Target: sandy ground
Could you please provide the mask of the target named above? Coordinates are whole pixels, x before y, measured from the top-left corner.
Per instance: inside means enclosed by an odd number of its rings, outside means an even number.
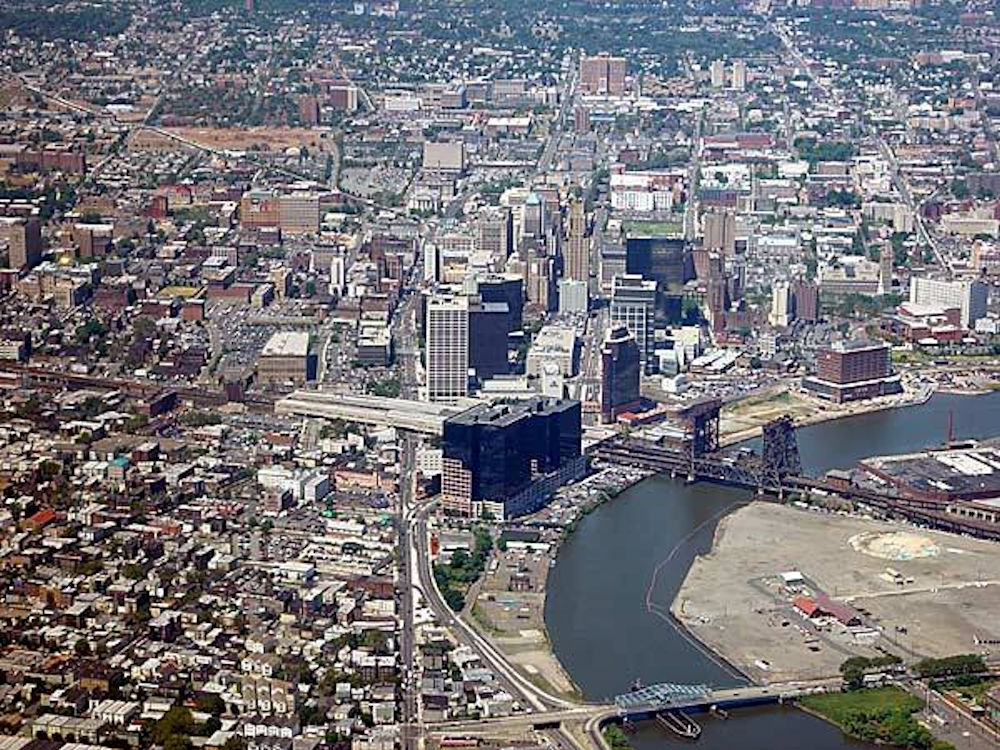
[[[294,146],[306,145],[311,148],[318,148],[321,141],[321,131],[303,128],[273,127],[227,128],[193,127],[172,127],[165,130],[203,145],[214,148],[223,148],[237,150],[247,150],[257,146],[263,150],[278,151]]]
[[[872,655],[883,649],[910,659],[984,650],[974,638],[1000,639],[1000,545],[948,534],[767,503],[753,503],[720,522],[712,552],[695,561],[670,609],[692,634],[755,679],[769,682],[832,676],[849,655]],[[806,619],[790,604],[795,593],[781,583],[779,573],[799,570],[805,578],[800,594],[813,595],[821,591],[856,608],[863,616],[863,627],[850,630],[836,623],[817,624]],[[885,544],[876,543],[880,533],[912,531],[912,539],[887,539]],[[870,553],[901,549],[900,559]],[[928,551],[930,543],[937,552],[913,558],[912,550]],[[888,569],[900,574],[895,581]]]

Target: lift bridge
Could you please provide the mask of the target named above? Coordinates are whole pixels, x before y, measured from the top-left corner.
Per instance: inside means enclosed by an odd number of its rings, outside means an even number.
[[[719,415],[722,404],[721,399],[707,399],[694,403],[677,412],[675,421],[681,429],[673,436],[665,434],[658,439],[634,438],[619,436],[605,440],[590,448],[591,457],[608,462],[640,466],[685,477],[692,481],[702,479],[751,488],[781,495],[786,484],[784,479],[802,474],[793,420],[787,415],[768,422],[763,428],[761,449],[755,452],[745,448],[719,449]]]

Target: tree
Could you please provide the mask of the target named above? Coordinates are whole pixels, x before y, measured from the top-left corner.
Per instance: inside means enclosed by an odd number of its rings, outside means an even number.
[[[194,722],[191,712],[187,707],[175,706],[170,709],[155,723],[150,731],[150,737],[154,743],[164,745],[170,750],[185,750],[191,746],[188,738],[194,728]],[[168,743],[172,738],[178,738],[172,748]]]
[[[222,714],[225,710],[225,703],[219,695],[214,693],[206,693],[200,695],[196,701],[196,706],[199,711],[211,714],[217,716]]]
[[[189,737],[185,735],[178,734],[176,735],[170,735],[163,744],[164,744],[164,750],[190,750],[194,747]]]

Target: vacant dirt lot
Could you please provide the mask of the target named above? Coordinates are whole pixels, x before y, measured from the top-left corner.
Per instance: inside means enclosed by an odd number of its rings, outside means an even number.
[[[263,127],[243,128],[174,127],[165,130],[211,148],[239,150],[262,150],[279,151],[287,148],[305,145],[310,148],[319,148],[321,143],[321,132],[303,128],[267,128]]]
[[[770,682],[831,676],[848,655],[871,655],[882,649],[911,659],[985,650],[976,639],[1000,640],[1000,545],[958,536],[863,519],[756,502],[727,517],[719,524],[712,552],[695,561],[673,603],[672,612],[697,637],[754,678]],[[796,594],[814,597],[822,593],[857,610],[863,618],[859,627],[846,628],[833,620],[807,620],[791,603]],[[884,550],[901,548],[899,530],[913,533],[904,548],[935,550],[922,556],[887,555]],[[783,582],[781,573],[800,571],[804,580],[793,587]],[[890,534],[884,544],[872,543],[880,534]]]

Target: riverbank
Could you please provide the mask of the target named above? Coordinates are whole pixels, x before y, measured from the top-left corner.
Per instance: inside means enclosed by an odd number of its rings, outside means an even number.
[[[764,424],[786,414],[792,417],[797,426],[809,426],[893,409],[917,406],[927,403],[936,390],[928,384],[918,388],[908,390],[902,394],[842,404],[838,404],[807,395],[798,390],[776,387],[765,393],[758,393],[741,400],[727,403],[720,412],[720,445],[729,446],[758,437]]]

